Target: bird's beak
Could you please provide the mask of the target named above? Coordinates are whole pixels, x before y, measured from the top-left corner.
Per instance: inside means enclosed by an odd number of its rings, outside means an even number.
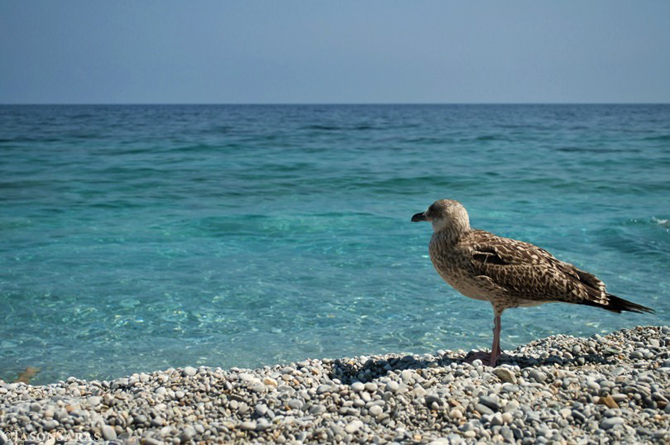
[[[419,222],[426,221],[428,220],[425,214],[425,212],[421,213],[418,213],[412,216],[411,221],[414,222]]]

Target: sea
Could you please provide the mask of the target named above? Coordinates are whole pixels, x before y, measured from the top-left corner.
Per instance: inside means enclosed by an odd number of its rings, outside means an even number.
[[[559,334],[588,336],[636,326],[670,324],[670,105],[537,105],[0,105],[0,379],[10,382],[28,367],[39,370],[31,383],[47,384],[70,377],[105,380],[135,373],[187,366],[252,368],[312,358],[333,358],[392,353],[419,354],[448,349],[491,348],[493,317],[491,305],[461,296],[440,279],[427,256],[432,227],[409,220],[439,198],[457,199],[467,207],[473,227],[537,244],[560,258],[601,277],[613,294],[656,309],[656,314],[610,313],[593,307],[556,304],[506,311],[502,318],[502,348],[509,350],[541,337]]]

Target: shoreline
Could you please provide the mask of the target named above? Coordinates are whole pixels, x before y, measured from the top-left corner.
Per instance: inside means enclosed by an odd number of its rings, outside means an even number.
[[[158,444],[163,443],[417,443],[447,444],[452,443],[585,443],[592,442],[663,443],[670,440],[670,327],[646,326],[585,338],[558,335],[535,341],[504,353],[498,368],[483,366],[480,361],[465,363],[462,351],[438,351],[438,355],[386,355],[333,359],[313,359],[255,369],[191,367],[137,374],[109,381],[85,381],[72,377],[58,383],[40,386],[0,381],[0,445],[27,441],[102,442]]]

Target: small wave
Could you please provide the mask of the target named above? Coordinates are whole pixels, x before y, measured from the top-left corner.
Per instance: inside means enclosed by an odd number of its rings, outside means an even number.
[[[643,140],[648,141],[670,141],[670,134],[665,134],[667,135],[650,136],[645,138],[643,138]]]
[[[568,153],[595,153],[599,154],[628,152],[631,153],[636,152],[640,152],[640,149],[628,149],[604,148],[598,148],[576,147],[561,147],[556,149],[556,151]]]
[[[652,223],[654,223],[658,225],[658,226],[670,228],[670,220],[666,219],[662,219],[654,217],[651,218]]]
[[[599,237],[599,244],[603,246],[625,254],[648,258],[651,257],[664,257],[667,247],[667,239],[665,241],[656,234],[642,227],[630,227],[622,226],[620,227],[614,227],[603,230],[598,233]]]
[[[78,139],[84,139],[84,140],[100,138],[102,135],[99,133],[83,132],[79,132],[77,133],[72,133],[68,135],[68,137]]]
[[[428,145],[435,144],[452,143],[453,141],[452,139],[437,137],[430,137],[424,136],[426,137],[418,137],[407,139],[407,143],[418,144],[423,144]]]
[[[309,125],[303,128],[310,130],[322,130],[327,131],[340,130],[344,129],[342,127],[329,125],[317,124],[313,124],[315,125]]]
[[[500,136],[492,135],[483,135],[475,138],[475,140],[480,141],[493,141],[501,139],[498,137]]]
[[[58,142],[62,140],[56,137],[42,136],[19,136],[12,138],[6,138],[0,139],[0,143],[20,143],[41,142],[41,143]]]
[[[228,125],[220,125],[213,127],[213,128],[202,131],[203,134],[215,133],[216,134],[226,134],[230,133],[236,129],[232,126]]]
[[[338,131],[342,130],[347,131],[362,131],[371,130],[375,128],[375,127],[369,124],[364,124],[349,126],[339,126],[320,124],[307,125],[304,129],[310,130],[333,131]]]

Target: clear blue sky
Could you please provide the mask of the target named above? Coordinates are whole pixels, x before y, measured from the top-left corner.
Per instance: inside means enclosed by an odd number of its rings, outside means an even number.
[[[0,0],[0,103],[393,103],[670,102],[670,0],[594,0],[420,1],[224,0],[200,1]]]

